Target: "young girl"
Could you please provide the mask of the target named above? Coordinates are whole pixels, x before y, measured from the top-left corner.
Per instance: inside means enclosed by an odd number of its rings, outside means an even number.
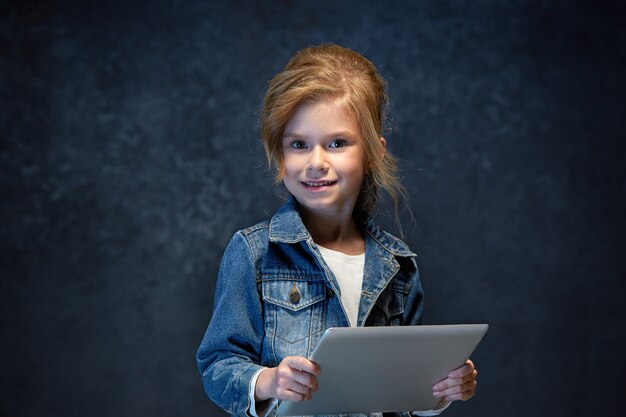
[[[218,277],[213,315],[197,354],[197,361],[208,397],[234,416],[273,416],[278,400],[309,401],[318,389],[317,377],[323,370],[308,358],[324,331],[329,327],[415,325],[421,322],[423,295],[414,255],[402,241],[378,228],[367,215],[378,201],[380,188],[386,190],[397,204],[403,190],[398,178],[396,161],[386,149],[386,142],[381,133],[387,99],[384,82],[371,62],[356,52],[336,45],[323,45],[300,50],[288,63],[284,70],[272,79],[263,103],[261,127],[265,150],[271,166],[275,167],[277,181],[281,181],[292,196],[271,219],[236,233],[225,250]],[[451,372],[448,378],[433,386],[433,395],[442,399],[437,409],[405,415],[436,415],[454,400],[465,400],[474,396],[477,372],[469,359],[464,366]]]

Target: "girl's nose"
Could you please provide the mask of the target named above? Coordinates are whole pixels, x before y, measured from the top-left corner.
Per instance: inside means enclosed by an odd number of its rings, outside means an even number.
[[[313,170],[326,171],[328,168],[325,150],[320,146],[315,146],[310,153],[310,157],[308,167],[309,170]]]

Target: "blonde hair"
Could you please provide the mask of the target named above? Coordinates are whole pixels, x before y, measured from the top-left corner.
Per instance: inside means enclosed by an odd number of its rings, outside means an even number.
[[[278,73],[269,83],[268,89],[263,101],[260,123],[263,142],[269,166],[276,170],[275,180],[280,183],[284,172],[282,142],[284,128],[298,107],[304,103],[313,103],[332,98],[343,100],[354,117],[359,128],[359,132],[364,143],[365,165],[369,170],[362,185],[355,209],[369,213],[379,200],[379,189],[384,189],[392,198],[396,212],[396,221],[398,201],[405,198],[405,191],[399,179],[397,160],[386,150],[380,140],[385,119],[388,100],[385,80],[379,75],[375,66],[362,55],[352,50],[333,44],[326,44],[301,49],[289,61],[282,72]]]

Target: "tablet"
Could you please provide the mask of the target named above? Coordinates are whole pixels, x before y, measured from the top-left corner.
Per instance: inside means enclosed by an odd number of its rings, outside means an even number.
[[[277,416],[299,416],[325,414],[412,411],[431,410],[440,400],[432,396],[432,386],[447,376],[448,372],[463,365],[481,341],[488,328],[488,324],[465,324],[461,325],[445,325],[382,327],[331,328],[326,330],[310,358],[321,367],[321,373],[318,377],[319,390],[310,401],[295,402],[283,400],[277,411]]]

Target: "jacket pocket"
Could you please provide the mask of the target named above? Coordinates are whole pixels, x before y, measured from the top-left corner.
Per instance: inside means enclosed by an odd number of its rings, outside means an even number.
[[[277,275],[264,275],[261,280],[262,296],[264,303],[265,328],[267,336],[280,342],[276,344],[275,349],[282,352],[277,356],[300,355],[305,357],[308,353],[311,336],[324,330],[324,302],[326,298],[325,283],[321,276],[293,275],[277,274]]]
[[[404,303],[405,299],[408,294],[408,289],[403,282],[395,281],[383,291],[377,299],[368,319],[366,325],[375,326],[387,326],[402,325],[402,318],[404,311]]]

